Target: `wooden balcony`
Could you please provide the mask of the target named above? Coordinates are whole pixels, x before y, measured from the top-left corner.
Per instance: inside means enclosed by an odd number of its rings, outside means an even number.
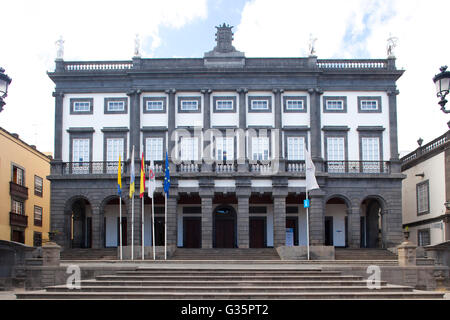
[[[25,200],[28,199],[28,188],[24,186],[17,184],[11,181],[10,182],[10,194],[11,196],[15,196],[17,197]]]
[[[14,213],[12,212],[10,212],[10,225],[12,226],[27,227],[28,225],[28,216]]]

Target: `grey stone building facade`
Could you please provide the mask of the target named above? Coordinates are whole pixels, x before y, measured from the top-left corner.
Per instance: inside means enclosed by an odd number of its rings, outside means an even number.
[[[55,239],[63,248],[117,246],[118,233],[117,158],[121,154],[122,164],[124,244],[141,244],[141,199],[127,197],[131,162],[135,160],[137,189],[139,190],[140,159],[142,152],[155,160],[158,185],[155,197],[156,245],[163,245],[164,205],[162,186],[165,151],[169,153],[171,181],[170,195],[167,201],[167,244],[176,247],[274,247],[305,244],[305,183],[304,146],[309,150],[316,168],[316,177],[320,188],[310,192],[311,206],[309,212],[310,244],[355,247],[392,247],[400,243],[402,238],[401,201],[401,174],[397,146],[396,81],[404,72],[395,68],[395,58],[372,60],[322,60],[314,56],[294,58],[248,58],[232,46],[232,28],[224,25],[217,27],[217,46],[201,58],[146,59],[137,55],[130,61],[101,61],[89,62],[56,60],[56,69],[48,74],[55,84],[55,154],[51,171],[51,229],[59,231]],[[131,239],[131,201],[135,201],[134,240]],[[146,215],[145,242],[151,246],[149,222]],[[150,198],[145,198],[145,213],[150,214]],[[133,145],[136,159],[129,159]]]

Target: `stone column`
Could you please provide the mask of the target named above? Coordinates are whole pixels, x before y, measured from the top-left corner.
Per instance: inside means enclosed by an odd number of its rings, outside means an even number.
[[[391,166],[390,164],[391,173],[401,173],[401,163],[399,159],[398,147],[397,112],[397,101],[396,97],[399,93],[399,90],[387,91],[389,103],[389,126],[390,148],[390,158]]]
[[[310,200],[309,217],[309,227],[310,245],[325,245],[325,233],[324,206],[324,192],[317,190],[311,190],[309,196]]]
[[[274,195],[274,210],[273,214],[274,242],[274,247],[286,246],[286,196],[280,195]]]
[[[91,233],[92,241],[92,248],[104,248],[102,234],[103,224],[104,222],[100,215],[99,208],[94,208],[94,206],[92,206],[92,235]]]
[[[246,88],[240,88],[236,91],[239,93],[239,135],[237,138],[239,152],[236,153],[240,155],[240,160],[238,157],[238,172],[248,172],[247,159],[247,145],[246,141],[245,134],[247,128],[246,115],[247,112],[246,107],[246,95],[248,91]]]
[[[249,248],[249,195],[242,195],[238,194],[238,210],[237,215],[238,247],[241,248]]]
[[[46,244],[42,246],[43,264],[45,266],[59,266],[60,264],[60,255],[61,247],[55,243],[53,242],[47,242]]]
[[[416,249],[417,247],[411,242],[407,239],[405,239],[405,241],[401,243],[398,247],[398,262],[400,267],[411,266],[416,266]]]
[[[61,92],[53,92],[53,97],[55,97],[55,120],[54,153],[54,160],[62,160],[62,149],[63,129],[62,131],[63,123],[63,102],[64,94]]]
[[[202,248],[212,248],[213,242],[213,221],[212,204],[213,194],[201,194],[202,216],[201,221],[201,225],[202,241],[201,239]]]
[[[141,127],[140,116],[140,98],[141,90],[133,90],[127,93],[130,98],[130,115],[129,130],[130,128],[129,137],[129,153],[131,158],[132,149],[134,144],[135,150],[134,156],[136,160],[140,159],[141,146],[140,139],[140,131]]]
[[[321,117],[320,100],[320,96],[324,92],[317,88],[312,88],[308,90],[310,97],[310,117],[311,139],[310,143],[311,147],[310,154],[316,168],[316,172],[323,171],[323,159],[321,149]]]
[[[360,229],[361,225],[360,220],[361,222],[361,215],[360,208],[358,207],[352,207],[347,209],[348,229],[348,246],[351,248],[359,248],[361,243],[361,234]]]
[[[212,137],[206,137],[206,133],[211,127],[211,110],[210,112],[211,104],[210,98],[211,96],[212,90],[208,89],[204,89],[200,91],[203,93],[204,97],[203,123],[203,151],[207,150],[207,147],[213,142],[209,139]],[[208,162],[203,161],[202,166],[202,172],[211,172],[212,168],[211,163],[206,163]],[[210,157],[210,154],[206,155],[203,152],[203,157],[207,159],[211,158]]]
[[[278,172],[285,172],[285,164],[283,154],[283,146],[282,125],[282,121],[283,103],[281,94],[285,91],[282,89],[274,89],[273,91],[275,95],[274,115],[275,117],[275,129],[278,130],[278,138],[274,142],[276,151],[278,158]]]
[[[169,197],[167,200],[167,246],[172,246],[176,247],[177,243],[177,202],[178,194],[171,188],[169,195]]]
[[[168,153],[169,163],[171,172],[175,172],[175,166],[172,159],[172,154],[174,151],[175,143],[176,142],[172,140],[172,136],[175,130],[175,116],[176,112],[175,105],[175,98],[176,90],[174,89],[168,89],[170,90],[166,90],[166,92],[169,96],[168,101],[168,150],[167,148]]]

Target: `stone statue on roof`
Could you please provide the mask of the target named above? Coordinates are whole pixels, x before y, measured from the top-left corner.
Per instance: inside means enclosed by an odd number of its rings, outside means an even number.
[[[57,47],[57,54],[56,59],[61,60],[63,60],[64,52],[64,41],[61,35],[60,38],[60,39],[55,42],[55,43]]]
[[[314,38],[312,34],[310,34],[309,45],[309,52],[310,56],[314,56],[316,52],[315,49],[315,43],[317,40],[317,38]]]
[[[136,34],[135,41],[134,56],[136,57],[140,57],[140,43],[139,34]]]
[[[387,53],[388,57],[395,57],[394,50],[397,45],[398,39],[397,37],[393,37],[390,33],[390,37],[387,40]]]

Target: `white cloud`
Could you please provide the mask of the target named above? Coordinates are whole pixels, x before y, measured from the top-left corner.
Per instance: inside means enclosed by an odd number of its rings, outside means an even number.
[[[36,144],[40,151],[53,151],[54,121],[54,100],[51,95],[54,90],[54,84],[46,75],[46,71],[54,71],[54,59],[56,55],[55,41],[62,35],[65,41],[64,60],[130,60],[133,54],[135,34],[140,33],[143,57],[151,57],[161,42],[159,31],[160,27],[180,28],[196,19],[205,19],[207,15],[207,0],[185,0],[144,1],[130,0],[125,2],[116,0],[102,1],[95,0],[59,1],[34,1],[16,0],[2,2],[1,11],[3,29],[0,47],[0,65],[6,69],[6,73],[13,79],[6,102],[5,110],[0,114],[0,125],[9,131],[19,133],[22,138],[31,144]],[[36,130],[33,129],[33,123],[37,125]]]

